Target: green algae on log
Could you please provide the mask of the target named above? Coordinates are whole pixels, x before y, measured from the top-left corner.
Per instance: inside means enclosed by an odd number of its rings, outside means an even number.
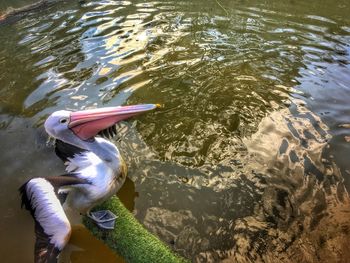
[[[114,230],[104,230],[99,228],[86,216],[84,217],[83,222],[86,227],[92,232],[92,234],[101,240],[110,248],[121,256],[128,262],[133,263],[141,262],[164,263],[162,262],[172,263],[189,262],[189,261],[177,255],[167,246],[155,236],[143,227],[125,207],[117,197],[113,197],[101,205],[97,206],[94,210],[104,210],[108,209],[117,215]]]

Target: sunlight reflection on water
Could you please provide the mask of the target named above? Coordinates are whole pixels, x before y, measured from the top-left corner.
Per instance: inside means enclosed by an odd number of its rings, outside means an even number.
[[[1,166],[2,170],[1,182],[4,187],[0,204],[5,215],[0,224],[8,226],[6,235],[1,235],[2,253],[11,262],[24,261],[31,257],[33,241],[30,217],[20,210],[16,188],[25,180],[44,173],[61,174],[64,168],[47,145],[42,123],[48,114],[62,108],[74,110],[93,107],[140,103],[160,103],[165,105],[164,109],[120,125],[118,144],[128,162],[130,182],[123,189],[123,199],[141,222],[179,253],[197,262],[228,260],[243,262],[309,262],[346,260],[349,256],[346,247],[349,243],[350,209],[348,193],[350,181],[347,157],[350,149],[346,139],[349,133],[349,45],[350,37],[349,4],[345,1],[325,5],[316,1],[298,4],[291,2],[222,1],[222,7],[214,1],[171,2],[105,1],[66,2],[27,16],[15,23],[0,27],[3,47],[0,51],[0,84],[2,95],[0,99]],[[95,240],[79,230],[67,255],[73,263],[87,259],[98,263],[99,254],[106,254],[105,262],[117,261],[104,247],[95,248]],[[13,249],[24,251],[14,256]]]

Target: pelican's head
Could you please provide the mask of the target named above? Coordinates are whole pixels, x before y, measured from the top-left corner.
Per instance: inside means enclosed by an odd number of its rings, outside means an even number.
[[[59,139],[68,143],[72,142],[72,137],[76,137],[83,141],[87,141],[97,135],[99,132],[112,126],[118,122],[159,107],[161,107],[157,104],[142,104],[140,105],[110,107],[87,110],[73,112],[64,110],[57,111],[51,114],[46,120],[44,125],[47,133],[55,138]]]

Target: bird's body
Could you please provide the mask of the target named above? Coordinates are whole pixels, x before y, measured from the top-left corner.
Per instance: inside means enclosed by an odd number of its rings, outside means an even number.
[[[58,255],[70,239],[71,227],[66,212],[71,211],[89,216],[101,227],[107,229],[113,228],[115,216],[108,211],[91,212],[92,208],[116,194],[123,184],[126,178],[126,166],[118,149],[115,145],[104,137],[110,137],[116,134],[115,123],[143,112],[155,109],[159,105],[149,104],[141,105],[106,108],[74,112],[66,111],[58,111],[51,114],[45,123],[45,128],[48,134],[56,139],[55,149],[56,153],[66,164],[66,174],[59,176],[51,176],[31,179],[20,188],[23,206],[30,211],[35,223],[36,244],[35,245],[35,263],[50,263],[57,262]],[[105,217],[111,214],[112,218]]]
[[[109,149],[111,160],[104,160],[92,151],[86,151],[76,154],[72,157],[67,159],[65,163],[67,165],[66,169],[67,173],[72,174],[81,179],[86,180],[89,184],[77,185],[73,187],[63,188],[60,192],[68,193],[67,197],[65,201],[65,205],[75,211],[77,211],[82,214],[86,214],[93,207],[109,198],[117,192],[123,184],[126,178],[127,169],[125,163],[116,146],[112,143],[103,138],[95,138],[97,144],[102,148]]]

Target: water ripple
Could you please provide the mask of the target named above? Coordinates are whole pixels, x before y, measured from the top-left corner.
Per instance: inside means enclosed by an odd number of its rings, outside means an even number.
[[[120,144],[130,167],[130,177],[134,180],[139,192],[135,207],[138,219],[180,253],[197,262],[219,261],[224,259],[242,262],[258,261],[267,262],[292,262],[294,257],[300,262],[328,259],[327,254],[342,259],[340,253],[328,250],[338,241],[343,244],[348,240],[341,229],[348,229],[349,225],[343,218],[349,210],[346,187],[350,187],[347,163],[344,158],[348,153],[348,123],[350,36],[349,5],[343,1],[328,5],[326,15],[320,3],[313,1],[315,10],[303,3],[283,2],[279,1],[255,2],[218,1],[163,1],[141,2],[98,0],[79,4],[67,1],[46,11],[28,15],[16,23],[3,28],[2,42],[4,47],[0,52],[0,85],[2,93],[0,104],[5,121],[1,121],[1,130],[7,130],[11,125],[13,115],[28,118],[33,125],[41,127],[44,118],[52,111],[64,108],[75,110],[99,106],[107,106],[136,103],[164,103],[164,109],[138,119],[136,135],[130,127]],[[328,230],[322,225],[332,225]]]

